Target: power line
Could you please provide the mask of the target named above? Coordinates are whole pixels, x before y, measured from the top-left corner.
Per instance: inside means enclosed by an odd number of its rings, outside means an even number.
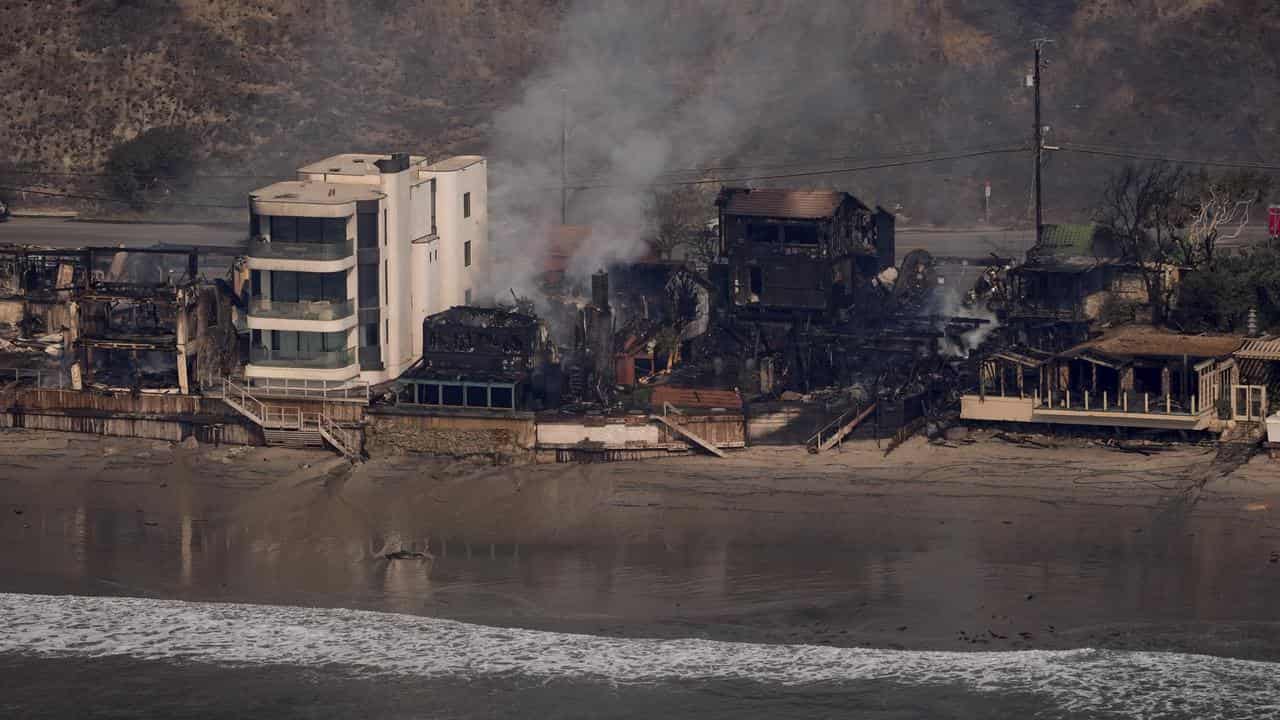
[[[54,171],[38,170],[0,169],[0,176],[71,177],[107,178],[119,177],[118,174],[75,171]],[[265,175],[257,174],[236,174],[188,175],[142,173],[150,178],[203,180],[208,179],[277,179],[291,176],[286,174]]]
[[[1280,171],[1280,165],[1259,162],[1186,158],[1103,146],[1094,146],[1072,143],[1065,143],[1058,146],[1060,151],[1091,155],[1130,159],[1168,162],[1177,164],[1273,171]]]
[[[129,205],[139,204],[160,207],[191,207],[217,209],[244,209],[245,205],[227,205],[185,202],[180,201],[162,202],[142,200],[138,201],[123,200],[99,196],[47,191],[21,187],[0,186],[0,190],[44,196],[93,201]]]
[[[936,154],[927,157],[894,159],[859,165],[795,172],[695,179],[689,180],[665,180],[659,179],[644,183],[608,183],[572,186],[567,189],[575,190],[677,186],[747,182],[761,180],[772,180],[848,173],[949,161],[992,155],[1027,152],[1028,148],[1024,145]]]
[[[993,144],[978,146],[971,146],[950,151],[928,150],[901,153],[892,155],[862,156],[853,155],[782,162],[698,167],[665,170],[659,173],[655,178],[677,180],[679,175],[705,175],[709,173],[724,173],[728,172],[743,173],[793,168],[810,170],[817,174],[822,174],[817,167],[826,164],[856,162],[861,163],[872,163],[934,158],[947,152],[954,153],[966,153],[1008,148],[1009,145]],[[581,184],[589,184],[595,181],[608,182],[609,174],[593,174],[574,179]]]

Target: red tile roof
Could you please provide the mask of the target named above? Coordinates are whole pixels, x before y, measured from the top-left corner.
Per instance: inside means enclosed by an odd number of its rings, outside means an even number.
[[[817,219],[831,217],[849,195],[842,192],[827,190],[747,189],[726,189],[727,199],[724,206],[725,213],[730,214],[799,219]]]
[[[678,408],[697,408],[704,409],[721,408],[732,411],[741,411],[743,406],[742,398],[737,391],[699,388],[684,388],[665,385],[660,385],[653,388],[649,406],[655,410],[660,410],[666,402]]]

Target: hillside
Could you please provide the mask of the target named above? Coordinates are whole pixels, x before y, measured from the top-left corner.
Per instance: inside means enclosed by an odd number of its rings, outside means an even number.
[[[100,193],[101,179],[73,174],[100,173],[110,148],[153,126],[187,127],[196,139],[200,174],[241,176],[205,181],[186,195],[232,202],[255,184],[327,153],[353,149],[410,149],[430,155],[472,151],[492,154],[496,173],[506,164],[535,179],[558,167],[558,102],[546,89],[563,85],[574,121],[573,173],[649,180],[661,169],[837,157],[885,157],[907,150],[968,148],[1024,141],[1030,130],[1030,96],[1021,83],[1030,63],[1030,38],[1048,34],[1045,121],[1055,128],[1050,141],[1116,145],[1171,153],[1263,159],[1280,145],[1280,52],[1280,7],[1269,0],[923,0],[845,3],[683,0],[571,3],[564,0],[435,0],[423,3],[359,0],[11,0],[0,19],[0,173],[0,184]],[[983,179],[994,181],[996,216],[1009,222],[1025,216],[1028,163],[1022,156],[997,156],[948,164],[791,182],[841,184],[878,202],[901,203],[913,221],[967,223],[976,217]],[[1111,160],[1060,155],[1049,165],[1050,214],[1079,214]]]

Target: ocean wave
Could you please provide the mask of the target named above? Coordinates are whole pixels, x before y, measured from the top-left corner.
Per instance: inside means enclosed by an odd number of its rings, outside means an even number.
[[[1280,664],[1187,654],[1098,650],[979,652],[912,651],[739,643],[702,640],[624,639],[483,626],[416,616],[353,610],[188,602],[151,599],[0,594],[0,651],[96,657],[120,655],[153,660],[177,659],[226,664],[342,665],[368,673],[431,677],[516,676],[610,681],[617,683],[658,683],[671,680],[747,680],[788,685],[884,680],[905,685],[959,684],[978,692],[1037,694],[1061,711],[1089,714],[1115,713],[1144,717],[1248,718],[1280,717]]]

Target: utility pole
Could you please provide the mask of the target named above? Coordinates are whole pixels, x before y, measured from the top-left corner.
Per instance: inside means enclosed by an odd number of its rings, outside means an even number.
[[[1044,144],[1042,117],[1041,110],[1041,85],[1042,51],[1043,46],[1053,41],[1043,38],[1039,38],[1033,41],[1034,53],[1034,66],[1032,80],[1034,92],[1034,127],[1033,134],[1035,167],[1034,172],[1035,241],[1036,246],[1040,246],[1042,235],[1043,216],[1042,199],[1042,164]]]
[[[567,92],[566,88],[561,88],[562,112],[562,128],[560,148],[561,170],[561,225],[567,224]]]

